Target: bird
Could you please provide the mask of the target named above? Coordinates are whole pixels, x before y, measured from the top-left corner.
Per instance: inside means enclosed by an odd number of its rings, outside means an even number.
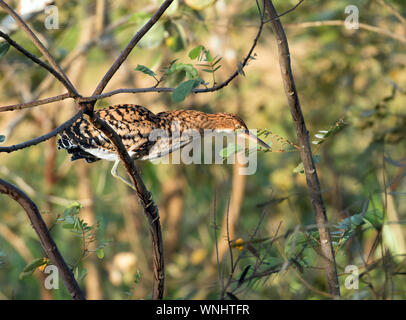
[[[95,114],[107,123],[120,137],[130,157],[134,160],[154,160],[165,156],[176,150],[181,148],[190,143],[197,136],[186,133],[194,131],[202,135],[209,130],[219,132],[236,131],[266,149],[271,149],[266,143],[251,133],[242,119],[235,114],[223,112],[211,114],[196,110],[183,109],[164,111],[156,114],[142,106],[134,104],[119,104],[95,110]],[[83,158],[88,164],[102,159],[115,162],[111,170],[111,174],[122,181],[134,190],[132,183],[119,175],[117,170],[120,160],[114,146],[103,132],[93,126],[85,117],[81,117],[70,126],[60,133],[57,142],[57,149],[65,149],[71,156],[71,162]],[[158,137],[153,134],[157,132],[162,134]],[[175,135],[175,130],[179,130],[179,134]]]

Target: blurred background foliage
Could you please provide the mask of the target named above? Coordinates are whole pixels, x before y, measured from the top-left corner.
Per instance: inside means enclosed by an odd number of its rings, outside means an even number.
[[[405,180],[406,24],[381,0],[337,1],[309,0],[282,18],[289,41],[295,78],[313,146],[329,220],[331,224],[342,294],[345,299],[402,299],[406,297],[405,260]],[[166,257],[166,299],[240,298],[255,299],[323,299],[327,290],[321,258],[318,254],[315,223],[298,152],[259,153],[257,174],[239,177],[236,165],[167,165],[138,162],[142,175],[160,209]],[[10,154],[0,154],[0,176],[20,187],[37,203],[61,251],[90,299],[144,299],[150,297],[152,276],[150,239],[146,221],[134,195],[110,175],[110,163],[100,161],[93,164],[70,162],[67,153],[55,149],[55,138],[44,143]],[[176,58],[178,63],[195,64],[187,54],[198,45],[203,45],[214,56],[222,57],[220,69],[214,73],[217,83],[227,79],[247,53],[258,29],[259,19],[255,1],[232,0],[180,1],[175,2],[136,48],[105,90],[154,86],[155,79],[135,70],[138,64],[146,66],[159,75]],[[59,29],[49,30],[44,27],[44,12],[35,16],[29,23],[60,63],[83,95],[89,95],[121,50],[158,7],[160,1],[57,1]],[[286,148],[279,136],[295,143],[295,134],[281,79],[274,36],[267,24],[245,73],[222,90],[213,93],[189,95],[182,103],[173,103],[170,93],[122,94],[98,101],[97,107],[123,103],[140,104],[155,112],[179,108],[191,108],[208,112],[233,112],[241,116],[249,127],[273,132],[265,140],[272,144],[275,151]],[[30,275],[19,277],[25,266],[44,254],[23,210],[6,196],[0,197],[0,299],[69,299],[61,281],[59,290],[46,290],[43,286],[44,275],[39,268]],[[64,89],[45,72],[11,48],[0,61],[0,105],[19,103],[62,93]],[[74,104],[65,101],[35,108],[0,114],[0,134],[7,136],[4,145],[14,144],[47,133],[74,113]],[[361,22],[388,31],[405,41],[363,29],[349,30],[341,26],[307,26],[300,23],[330,20],[346,20],[345,7],[356,4]],[[358,289],[345,289],[347,265],[358,266],[360,279]],[[16,31],[11,38],[39,56],[38,52],[22,31]],[[296,0],[273,1],[280,13],[296,5]],[[406,18],[406,3],[398,0],[387,2]],[[196,67],[201,77],[212,85],[213,76]],[[176,86],[180,79],[168,79],[165,85]],[[225,224],[227,219],[229,223],[229,248]],[[19,1],[8,1],[15,9]],[[220,259],[216,259],[216,237]],[[1,11],[0,20],[7,15]]]

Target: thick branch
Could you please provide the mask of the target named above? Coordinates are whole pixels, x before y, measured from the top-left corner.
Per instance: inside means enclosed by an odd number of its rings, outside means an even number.
[[[32,225],[39,238],[42,247],[51,261],[58,269],[62,277],[64,283],[73,300],[83,300],[85,299],[84,295],[75,279],[73,274],[64,260],[50,234],[35,203],[22,191],[15,186],[1,179],[0,180],[0,193],[6,194],[20,204],[23,209],[25,210]]]
[[[276,37],[279,54],[279,61],[285,90],[297,135],[298,143],[300,147],[299,151],[304,167],[308,188],[310,195],[318,226],[320,236],[321,250],[324,258],[325,270],[330,293],[336,296],[340,296],[340,291],[334,254],[328,224],[324,202],[322,196],[320,185],[315,165],[313,159],[308,133],[302,112],[299,99],[294,80],[293,73],[291,68],[290,55],[287,39],[282,25],[279,18],[271,21],[271,25]],[[272,0],[264,0],[265,7],[270,18],[277,17],[277,12],[273,5]]]
[[[133,161],[126,150],[121,139],[113,129],[104,121],[94,114],[92,117],[86,115],[95,127],[103,132],[110,140],[114,144],[117,153],[124,165],[130,177],[132,184],[135,186],[137,194],[143,207],[149,223],[149,228],[152,239],[153,257],[154,283],[152,297],[154,299],[162,299],[164,290],[164,255],[159,213],[158,208],[153,201],[151,193],[148,191]]]

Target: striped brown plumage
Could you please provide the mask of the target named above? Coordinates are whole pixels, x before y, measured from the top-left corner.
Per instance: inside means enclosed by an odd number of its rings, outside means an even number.
[[[241,118],[233,114],[225,113],[210,114],[194,110],[177,110],[161,112],[156,114],[141,106],[129,104],[111,106],[95,111],[97,115],[109,124],[121,138],[124,145],[132,158],[144,160],[157,158],[169,153],[171,144],[177,144],[177,148],[171,148],[172,151],[185,145],[191,141],[187,136],[175,142],[171,139],[174,123],[181,134],[189,129],[198,130],[201,134],[205,129],[220,130],[235,130],[242,129],[249,133],[247,127]],[[88,120],[82,117],[71,126],[61,133],[57,143],[59,149],[64,148],[72,155],[71,160],[84,159],[88,162],[92,162],[102,159],[116,161],[117,157],[114,147],[106,136],[99,130],[93,127]],[[150,135],[156,129],[162,130],[167,134],[168,139],[151,140]],[[259,140],[260,143],[265,144]]]

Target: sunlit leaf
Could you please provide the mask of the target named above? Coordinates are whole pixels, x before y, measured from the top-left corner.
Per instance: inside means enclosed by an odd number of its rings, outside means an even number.
[[[103,259],[104,257],[104,250],[101,248],[97,248],[96,251],[97,256],[99,259]]]
[[[29,276],[38,268],[49,263],[49,259],[42,257],[43,258],[39,258],[35,259],[26,265],[21,273],[20,272],[19,279],[21,280]]]
[[[197,46],[190,51],[189,54],[188,53],[190,59],[194,60],[198,58],[200,56],[201,52],[204,48],[202,45],[199,45]]]
[[[143,73],[153,77],[157,74],[147,67],[143,65],[138,64],[136,68],[133,70],[138,71],[143,72]]]
[[[173,91],[172,98],[173,101],[178,103],[183,101],[191,92],[192,90],[202,83],[201,79],[197,79],[199,80],[188,80],[182,83]]]

